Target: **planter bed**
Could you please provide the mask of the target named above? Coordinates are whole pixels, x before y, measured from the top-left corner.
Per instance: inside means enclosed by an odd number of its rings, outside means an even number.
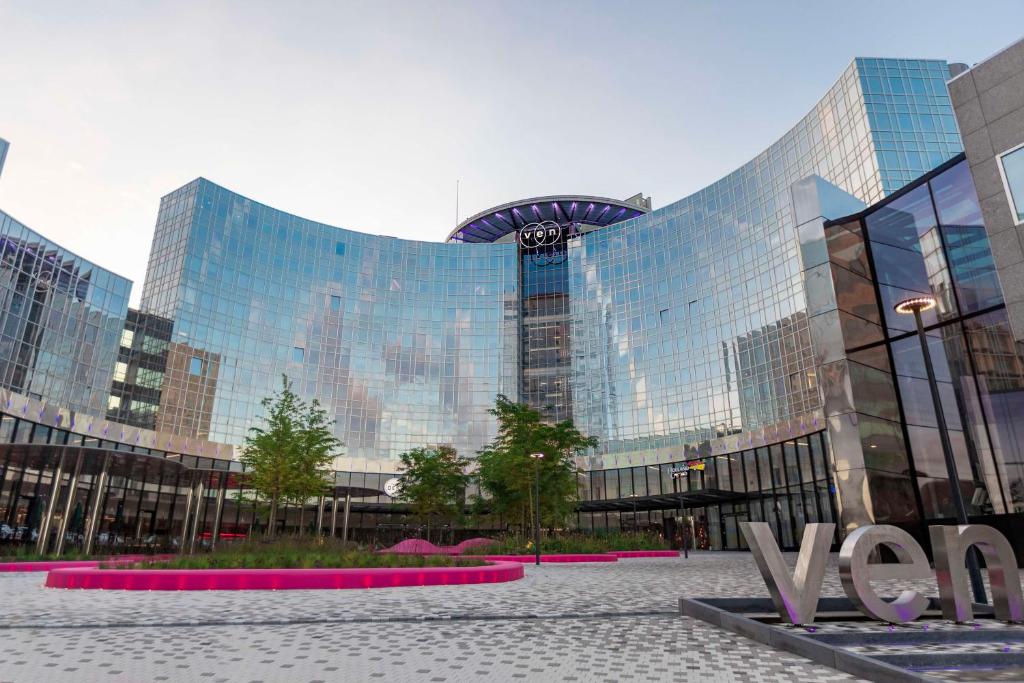
[[[83,568],[96,567],[100,564],[113,563],[124,564],[163,559],[174,556],[158,555],[139,555],[117,555],[99,559],[73,560],[57,560],[0,562],[0,573],[11,572],[41,572],[64,568]]]
[[[621,559],[640,558],[660,558],[679,557],[679,551],[675,550],[628,550],[626,551],[610,551],[607,553]]]
[[[56,568],[49,571],[45,585],[50,588],[126,590],[276,590],[380,588],[437,585],[457,585],[507,582],[524,578],[523,564],[512,562],[495,562],[487,565],[464,567],[367,568],[263,569],[100,569],[94,566],[88,567]]]
[[[585,554],[581,553],[574,554],[541,554],[541,563],[572,563],[595,562],[616,562],[618,558],[610,554],[604,553]],[[499,555],[463,556],[499,562],[535,563],[537,557],[531,553],[521,555]]]

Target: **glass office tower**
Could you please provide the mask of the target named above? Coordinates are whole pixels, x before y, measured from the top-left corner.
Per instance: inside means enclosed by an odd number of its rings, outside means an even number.
[[[399,453],[426,444],[451,444],[464,453],[472,453],[493,436],[495,427],[487,412],[500,392],[517,398],[516,353],[518,274],[515,245],[478,246],[406,241],[343,230],[278,211],[199,179],[162,199],[141,310],[175,321],[157,424],[165,431],[239,444],[255,421],[261,399],[280,388],[282,374],[289,377],[302,397],[319,400],[328,410],[346,450],[336,465],[341,470],[394,472]]]
[[[239,446],[260,413],[260,401],[289,377],[299,395],[325,405],[346,448],[336,463],[341,483],[396,473],[398,455],[409,448],[447,443],[470,456],[495,435],[489,410],[499,393],[541,409],[549,419],[570,418],[600,445],[581,459],[581,526],[592,527],[661,524],[665,518],[689,520],[712,547],[741,547],[736,525],[746,518],[776,523],[783,545],[792,545],[807,521],[834,520],[845,514],[831,471],[834,447],[829,429],[791,186],[816,175],[869,205],[962,151],[945,83],[950,67],[937,60],[856,59],[805,117],[777,141],[734,172],[695,193],[655,211],[642,195],[624,201],[568,194],[515,202],[484,211],[456,227],[446,243],[415,242],[359,233],[297,217],[198,179],[162,198],[141,304],[129,331],[139,334],[139,320],[162,321],[152,332],[160,352],[147,356],[118,329],[105,342],[115,387],[97,377],[88,410],[181,439],[184,452],[212,442]],[[93,294],[96,305],[109,307],[123,328],[124,300]],[[542,244],[528,233],[540,226],[556,235]],[[118,283],[103,282],[95,289],[118,292]],[[12,369],[6,388],[21,390]],[[82,405],[83,397],[65,396],[68,405]]]
[[[258,413],[258,400],[273,391],[286,373],[301,394],[327,405],[347,450],[339,469],[393,471],[398,454],[409,447],[446,442],[472,454],[494,434],[487,411],[497,393],[537,404],[554,420],[571,416],[583,431],[599,438],[600,446],[581,464],[590,469],[672,461],[682,447],[736,448],[739,435],[764,440],[777,425],[814,432],[819,402],[788,194],[791,183],[816,173],[868,203],[961,150],[945,86],[949,67],[942,61],[858,59],[798,125],[745,166],[691,196],[650,213],[642,202],[537,202],[506,207],[506,225],[497,224],[501,206],[461,225],[446,244],[416,243],[346,231],[272,209],[200,179],[162,199],[141,311],[175,321],[158,424],[161,430],[239,444]],[[558,249],[540,258],[507,236],[525,225],[551,219],[564,231]]]
[[[81,258],[31,230],[6,213],[0,211],[0,379],[0,387],[43,402],[97,416],[105,416],[119,338],[124,327],[131,282]]]

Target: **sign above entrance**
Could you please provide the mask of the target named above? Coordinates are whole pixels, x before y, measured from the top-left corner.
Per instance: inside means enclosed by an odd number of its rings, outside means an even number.
[[[674,475],[685,476],[691,471],[704,471],[706,467],[704,460],[696,460],[678,464],[672,467],[671,472]]]
[[[400,487],[400,478],[391,478],[386,481],[383,488],[386,495],[392,498],[396,498],[398,496]]]

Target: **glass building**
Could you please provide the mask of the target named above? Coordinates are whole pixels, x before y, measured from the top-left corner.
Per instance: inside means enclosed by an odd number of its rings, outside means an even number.
[[[34,399],[91,415],[105,415],[118,340],[123,330],[131,284],[129,280],[96,266],[52,242],[0,210],[0,383],[0,387]]]
[[[0,174],[2,174],[3,169],[6,159],[7,153],[9,148],[9,144],[5,139],[0,138]]]
[[[378,488],[397,473],[398,455],[412,447],[448,444],[471,456],[496,434],[490,409],[499,393],[537,408],[550,420],[570,419],[600,444],[580,459],[580,528],[656,528],[671,536],[690,524],[701,548],[743,548],[739,521],[768,520],[785,548],[795,546],[806,522],[839,521],[838,536],[862,523],[918,521],[947,515],[948,499],[929,459],[935,431],[923,405],[906,320],[890,320],[892,297],[929,288],[943,299],[938,317],[928,322],[943,354],[964,489],[979,515],[1020,512],[1020,449],[1016,446],[1013,393],[1023,361],[1018,347],[1001,333],[1002,298],[973,196],[946,84],[951,66],[939,60],[856,59],[804,118],[749,163],[692,195],[652,211],[650,199],[558,195],[512,202],[481,212],[455,227],[446,242],[426,243],[371,235],[314,222],[261,204],[200,178],[162,198],[139,312],[127,310],[127,283],[94,267],[63,284],[71,301],[85,301],[103,333],[87,355],[80,345],[59,346],[82,317],[70,308],[40,309],[42,336],[14,327],[1,352],[3,388],[16,397],[10,441],[21,443],[60,415],[78,410],[116,446],[191,457],[205,469],[238,470],[230,458],[260,414],[260,403],[287,375],[300,395],[324,404],[345,447],[336,461],[336,485]],[[257,521],[252,510],[228,501],[206,516],[198,528],[246,533]],[[399,517],[403,508],[382,495],[354,504],[353,526],[366,530]],[[208,511],[232,479],[224,475],[196,494]],[[841,264],[848,234],[862,239],[859,269]],[[324,515],[312,506],[287,512],[285,526],[298,527]],[[19,261],[34,292],[42,269],[19,254]],[[78,382],[53,369],[59,360],[81,369]],[[22,320],[24,303],[5,304],[0,314]],[[842,400],[874,394],[880,386],[891,399]],[[22,241],[40,238],[7,221]],[[68,438],[87,435],[80,418]],[[922,222],[908,229],[907,214]]]

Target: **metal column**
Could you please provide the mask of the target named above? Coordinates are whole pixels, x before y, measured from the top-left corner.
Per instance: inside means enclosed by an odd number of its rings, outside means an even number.
[[[185,509],[182,526],[179,552],[185,552],[188,538],[189,525],[194,487],[190,484],[187,490],[185,505]]]
[[[338,496],[334,495],[332,500],[331,517],[330,532],[331,539],[335,538],[337,523]]]
[[[36,553],[39,555],[44,555],[48,544],[49,535],[52,518],[60,492],[63,477],[65,457],[66,453],[62,450],[61,454],[53,475],[53,481],[49,498],[43,519],[42,519],[36,546]]]
[[[211,550],[214,550],[219,540],[219,536],[222,519],[223,506],[225,498],[227,486],[227,474],[223,474],[223,481],[218,490],[217,496],[214,522],[211,534]]]
[[[63,551],[70,519],[73,512],[73,507],[76,502],[77,486],[83,462],[84,454],[79,450],[74,470],[70,478],[66,503],[64,509],[64,513],[59,526],[57,539],[54,553],[55,557],[60,557]]]
[[[193,554],[195,549],[195,542],[198,531],[198,527],[200,519],[200,507],[203,502],[204,488],[204,484],[201,479],[196,486],[196,492],[194,496],[195,502],[195,509],[193,517],[193,521],[189,543],[189,554]]]
[[[343,542],[347,547],[348,538],[349,518],[350,514],[351,492],[347,490],[346,495],[343,522]]]
[[[324,511],[325,500],[324,496],[320,496],[318,500],[318,506],[316,522],[316,533],[317,537],[322,536],[322,527]]]
[[[88,523],[83,550],[86,556],[91,554],[97,531],[101,509],[106,499],[104,492],[106,486],[110,461],[111,457],[109,453],[105,456],[103,466],[100,475],[94,483],[94,498],[91,510],[89,514]]]

